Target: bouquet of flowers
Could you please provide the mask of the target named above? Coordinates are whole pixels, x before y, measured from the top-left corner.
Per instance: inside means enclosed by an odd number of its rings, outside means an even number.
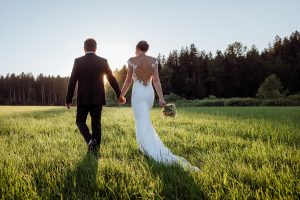
[[[170,103],[166,104],[164,108],[162,110],[163,115],[166,117],[175,117],[177,112],[176,107],[174,103]]]

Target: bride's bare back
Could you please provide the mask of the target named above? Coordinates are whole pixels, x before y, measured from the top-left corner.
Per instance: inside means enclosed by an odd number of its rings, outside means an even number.
[[[142,56],[133,57],[129,59],[128,64],[133,67],[133,74],[134,78],[138,80],[146,86],[152,79],[152,78],[154,74],[154,70],[157,64],[157,60],[155,58],[145,55],[140,55]]]

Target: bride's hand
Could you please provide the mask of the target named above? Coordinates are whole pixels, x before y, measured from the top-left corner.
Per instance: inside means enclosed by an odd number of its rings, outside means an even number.
[[[160,99],[159,102],[160,107],[162,107],[162,108],[166,105],[166,101],[164,99]]]
[[[120,96],[118,100],[119,104],[125,104],[126,102],[126,98],[124,96]]]

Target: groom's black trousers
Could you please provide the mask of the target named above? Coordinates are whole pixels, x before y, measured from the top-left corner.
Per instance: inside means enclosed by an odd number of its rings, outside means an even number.
[[[78,105],[77,108],[76,119],[76,123],[78,127],[86,142],[87,143],[92,139],[96,139],[98,145],[100,145],[101,139],[101,116],[102,106],[98,105]],[[86,125],[86,121],[88,113],[90,113],[91,119],[92,134],[90,134],[88,126]]]

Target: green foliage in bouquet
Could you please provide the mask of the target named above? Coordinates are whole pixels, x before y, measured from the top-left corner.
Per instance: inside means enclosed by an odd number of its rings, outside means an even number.
[[[163,115],[166,117],[175,117],[177,112],[176,107],[174,103],[168,103],[162,110]]]

